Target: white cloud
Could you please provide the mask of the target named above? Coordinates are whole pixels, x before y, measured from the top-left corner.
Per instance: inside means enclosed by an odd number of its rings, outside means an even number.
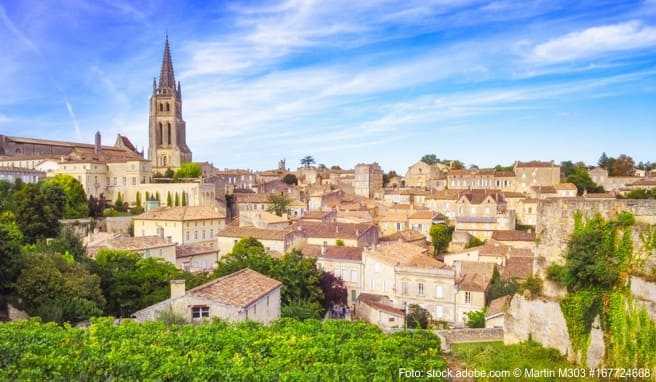
[[[580,31],[570,33],[535,46],[531,53],[530,59],[538,62],[551,63],[590,58],[608,53],[652,47],[656,45],[656,27],[645,25],[639,21],[635,20],[616,24],[597,26]]]

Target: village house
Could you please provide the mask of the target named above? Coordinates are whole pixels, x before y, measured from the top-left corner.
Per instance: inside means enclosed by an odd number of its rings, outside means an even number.
[[[307,222],[322,223],[336,223],[337,211],[333,209],[334,210],[320,211],[310,211],[305,213],[301,218],[302,220]]]
[[[388,296],[365,293],[360,293],[357,298],[355,308],[355,313],[357,317],[363,320],[376,325],[382,329],[388,331],[403,328],[405,321],[405,311],[394,306],[394,302]]]
[[[225,227],[225,215],[217,208],[184,206],[186,207],[156,208],[134,217],[134,237],[151,236],[160,236],[169,239],[173,242],[179,244],[184,244],[202,241],[210,240],[214,238],[217,232]]]
[[[46,173],[45,172],[34,169],[15,167],[5,167],[0,165],[0,181],[4,180],[14,184],[18,178],[24,183],[37,183],[46,177]]]
[[[347,303],[352,307],[355,303],[358,295],[362,289],[362,276],[363,272],[362,259],[363,248],[359,247],[333,246],[304,244],[300,249],[304,256],[316,258],[318,267],[324,271],[332,273],[336,277],[342,279],[347,289]]]
[[[448,166],[440,163],[432,165],[430,165],[422,161],[419,161],[408,168],[405,177],[405,187],[415,187],[425,189],[443,189],[446,182],[444,175],[448,168]]]
[[[377,244],[379,236],[377,225],[369,224],[328,223],[330,224],[307,222],[300,220],[293,224],[293,230],[301,232],[308,244],[321,245],[336,245],[340,244],[349,247],[368,247]]]
[[[588,171],[591,178],[596,184],[603,187],[605,191],[618,191],[628,185],[640,180],[640,176],[610,176],[607,169],[600,167],[596,167]]]
[[[382,191],[383,185],[383,172],[378,163],[365,164],[361,163],[355,166],[354,173],[354,179],[352,183],[355,195],[356,195],[368,198],[373,198],[376,193]]]
[[[506,245],[496,241],[491,238],[482,245],[455,252],[450,252],[443,255],[443,260],[446,265],[453,266],[457,262],[493,263],[501,267],[505,267],[508,260],[513,257],[520,257],[530,259],[534,258],[532,249],[517,248]]]
[[[279,255],[286,253],[293,248],[298,247],[303,243],[305,239],[304,234],[301,230],[289,228],[284,230],[276,229],[267,229],[252,227],[243,227],[231,225],[218,232],[216,236],[218,253],[220,258],[231,252],[234,246],[239,240],[247,238],[254,238],[261,242],[265,249],[272,254]]]
[[[249,320],[266,324],[272,322],[280,317],[282,283],[250,269],[246,268],[226,276],[216,279],[187,291],[184,280],[172,280],[170,298],[136,312],[132,316],[139,322],[154,320],[158,319],[161,314],[169,312],[183,317],[188,322],[201,322],[214,318],[235,322]]]
[[[178,268],[190,272],[209,272],[215,269],[219,259],[216,239],[215,240],[203,241],[177,245],[175,249],[176,264]]]
[[[548,162],[533,161],[529,162],[524,162],[516,161],[513,167],[516,179],[514,191],[521,192],[528,192],[532,186],[553,186],[560,183],[560,167],[552,161]]]
[[[537,244],[535,241],[535,233],[531,230],[527,231],[513,230],[497,230],[492,233],[491,239],[503,244],[516,248],[527,249],[534,249]]]
[[[515,229],[515,212],[506,208],[507,204],[502,192],[491,190],[470,190],[468,191],[463,191],[457,202],[457,214],[455,228],[459,231],[464,231],[484,240],[491,236],[493,230],[510,230]]]
[[[144,258],[158,258],[175,265],[176,263],[176,244],[161,236],[151,236],[133,237],[123,234],[108,234],[98,233],[99,238],[88,242],[86,246],[86,250],[87,256],[94,258],[99,250],[104,249],[109,249],[130,251],[138,253]]]
[[[393,244],[399,242],[407,243],[419,246],[425,248],[429,248],[429,243],[426,239],[425,235],[419,232],[409,229],[408,230],[400,231],[389,235],[381,236],[379,239],[379,245],[388,245]]]

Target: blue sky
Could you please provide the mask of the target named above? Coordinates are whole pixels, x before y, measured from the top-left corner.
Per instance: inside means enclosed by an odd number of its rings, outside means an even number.
[[[292,168],[303,155],[313,155],[319,163],[349,167],[359,162],[377,161],[386,169],[402,170],[426,153],[484,166],[529,159],[580,160],[594,163],[603,150],[611,155],[626,153],[641,161],[656,161],[656,1],[531,1],[423,0],[219,2],[203,1],[22,1],[0,0],[0,134],[92,142],[94,131],[101,130],[104,143],[112,143],[117,133],[127,134],[139,147],[147,145],[148,100],[154,76],[158,74],[165,32],[169,33],[177,79],[181,80],[188,139],[195,160],[212,162],[218,167],[272,168],[284,157]]]

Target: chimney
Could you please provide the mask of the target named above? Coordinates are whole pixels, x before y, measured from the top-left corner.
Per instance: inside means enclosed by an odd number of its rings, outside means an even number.
[[[95,154],[98,155],[101,153],[101,135],[99,131],[97,131],[95,135]]]
[[[185,280],[171,280],[170,283],[170,298],[176,298],[184,296],[186,292],[185,285]]]

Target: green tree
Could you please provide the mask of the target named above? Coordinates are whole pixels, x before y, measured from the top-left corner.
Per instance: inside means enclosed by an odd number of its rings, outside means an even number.
[[[126,203],[123,199],[123,196],[121,192],[118,192],[116,201],[115,202],[114,208],[116,211],[123,212],[127,211],[127,207]]]
[[[423,156],[422,155],[421,161],[429,165],[433,165],[439,163],[439,160],[435,154],[427,154]]]
[[[202,175],[202,170],[201,166],[197,163],[188,162],[182,164],[180,168],[175,172],[174,179],[179,180],[179,179],[200,178]]]
[[[598,161],[597,164],[600,167],[606,169],[608,168],[609,159],[606,153],[604,152],[603,152]]]
[[[291,203],[291,201],[286,194],[282,193],[278,194],[271,194],[268,199],[271,205],[266,211],[276,214],[277,216],[281,216],[289,213],[289,206]]]
[[[34,184],[27,184],[15,193],[16,212],[15,210],[16,221],[24,236],[26,242],[33,243],[40,239],[55,237],[59,233],[60,225],[59,220],[63,218],[66,201],[66,197],[61,187],[57,185],[52,185],[45,187],[40,187]]]
[[[471,236],[468,241],[466,245],[465,244],[465,249],[476,247],[485,244],[485,241],[482,240],[475,236]]]
[[[2,219],[0,222],[0,305],[4,304],[4,298],[13,293],[16,280],[20,273],[22,267],[21,246],[23,240],[23,236],[15,221],[8,219]]]
[[[587,169],[584,165],[577,165],[566,178],[567,182],[575,184],[577,188],[578,194],[581,195],[585,192],[603,192],[603,188],[597,185],[591,178]]]
[[[416,304],[412,304],[408,306],[408,312],[406,318],[406,324],[408,328],[426,329],[431,319],[431,315],[427,310],[420,306]]]
[[[296,175],[289,173],[284,176],[282,180],[285,183],[289,185],[296,185],[298,184],[298,180],[296,176]]]
[[[303,157],[300,162],[304,167],[309,168],[312,164],[316,163],[314,158],[313,157],[308,155],[308,156]]]
[[[155,195],[155,200],[160,201],[161,201],[161,197],[159,191],[157,191]]]
[[[445,252],[448,246],[451,241],[454,228],[445,224],[433,224],[431,227],[429,232],[435,255]]]
[[[345,246],[345,244],[343,240],[341,239],[337,239],[336,242],[336,246],[341,247]]]
[[[570,237],[565,254],[565,264],[564,281],[569,291],[574,292],[587,289],[608,290],[619,284],[628,272],[632,259],[632,246],[631,229],[624,224],[620,224],[616,221],[607,221],[599,214],[585,221],[580,213],[575,218],[575,226],[574,231]]]
[[[172,168],[167,168],[167,169],[162,177],[171,179],[174,178],[175,174],[174,170],[170,169]]]
[[[608,166],[609,176],[633,176],[635,173],[635,163],[632,157],[622,154],[616,158],[609,159]]]
[[[74,322],[86,319],[101,312],[100,308],[104,305],[105,301],[100,288],[100,278],[96,275],[92,274],[78,263],[69,255],[30,253],[24,260],[25,264],[16,283],[16,293],[21,299],[22,305],[29,314],[40,314],[44,320],[49,320],[61,322],[66,321]]]
[[[518,289],[517,281],[510,279],[503,279],[500,274],[498,269],[499,268],[495,266],[491,280],[490,285],[486,292],[486,298],[488,302],[503,296],[511,295],[515,294]]]
[[[137,191],[136,195],[136,199],[135,203],[136,207],[137,207],[141,208],[142,206],[141,192],[139,191]]]
[[[283,306],[291,304],[298,304],[302,302],[313,303],[323,306],[324,302],[324,297],[321,286],[322,273],[316,266],[316,259],[304,257],[300,251],[293,250],[280,258],[274,258],[267,254],[262,244],[254,238],[245,238],[236,243],[231,252],[223,257],[219,262],[214,274],[215,277],[225,276],[244,268],[248,268],[283,282],[281,297]]]
[[[100,276],[103,293],[107,300],[106,313],[121,317],[127,317],[135,311],[159,302],[169,297],[170,288],[169,284],[170,280],[180,278],[184,276],[174,265],[163,260],[155,258],[143,258],[138,254],[130,251],[103,249],[97,252],[94,270]],[[186,285],[190,288],[195,285]]]
[[[187,196],[185,191],[182,192],[181,205],[183,206],[187,206],[188,202],[187,200]]]
[[[485,328],[485,310],[481,310],[479,311],[470,311],[466,313],[466,326],[470,328]]]
[[[176,207],[180,206],[180,198],[178,193],[176,191],[174,201],[174,206]]]
[[[171,207],[173,206],[173,202],[172,197],[170,191],[167,191],[167,199],[166,204],[167,202],[167,207]]]
[[[59,186],[63,191],[65,195],[65,204],[63,217],[66,219],[71,219],[87,217],[89,216],[89,211],[87,199],[84,189],[80,182],[72,176],[60,174],[46,179],[42,184],[43,187]]]

